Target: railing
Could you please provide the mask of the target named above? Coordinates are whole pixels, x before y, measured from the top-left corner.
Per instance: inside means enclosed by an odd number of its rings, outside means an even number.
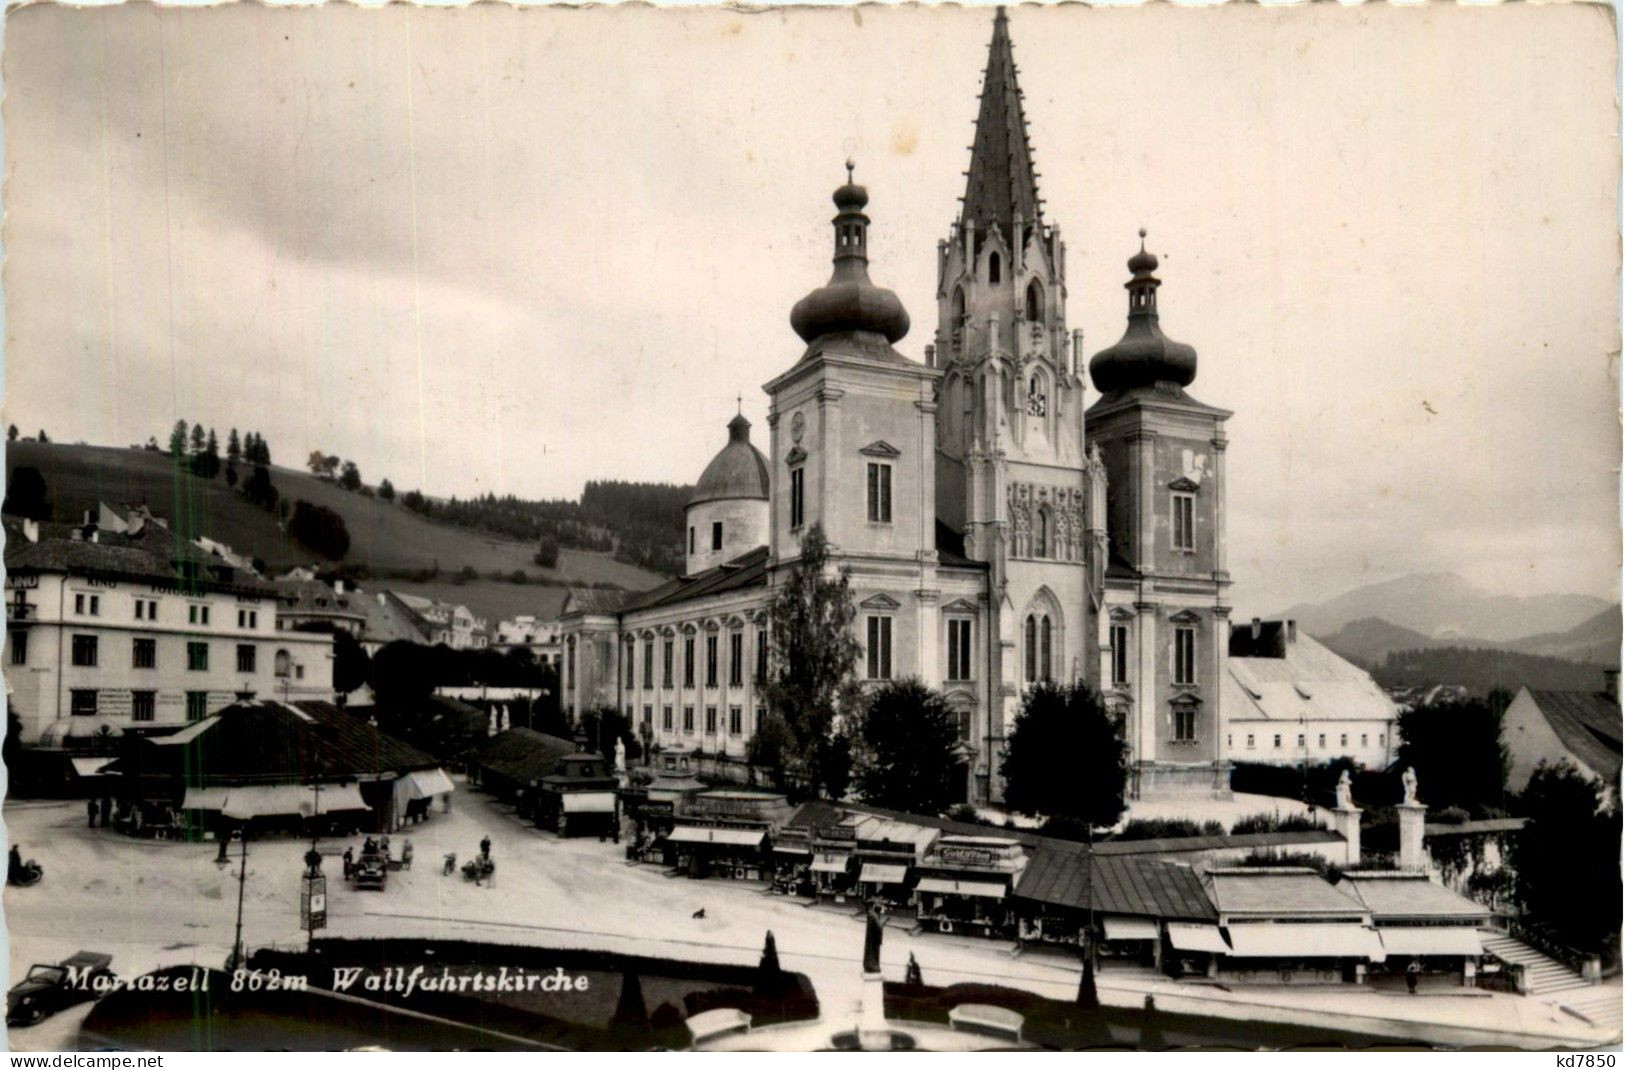
[[[38,607],[31,603],[13,601],[6,604],[6,619],[13,623],[37,619]]]
[[[1506,918],[1506,929],[1508,934],[1594,983],[1600,979],[1601,969],[1601,956],[1576,949],[1561,942],[1546,927],[1518,918]]]

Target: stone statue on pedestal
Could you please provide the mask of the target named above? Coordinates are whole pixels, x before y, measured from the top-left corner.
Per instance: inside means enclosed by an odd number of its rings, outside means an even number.
[[[626,769],[626,748],[624,740],[617,737],[614,748],[614,770],[618,773],[623,773]]]
[[[1402,775],[1401,780],[1404,794],[1401,805],[1418,805],[1417,795],[1418,779],[1413,767],[1408,766]]]
[[[1342,810],[1354,809],[1352,797],[1352,783],[1349,771],[1345,769],[1341,774],[1335,788],[1335,808]]]

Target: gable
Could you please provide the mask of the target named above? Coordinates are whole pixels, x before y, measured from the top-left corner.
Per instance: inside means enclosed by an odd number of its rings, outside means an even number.
[[[862,448],[859,452],[864,455],[887,458],[895,458],[901,456],[901,451],[883,440],[877,440]]]

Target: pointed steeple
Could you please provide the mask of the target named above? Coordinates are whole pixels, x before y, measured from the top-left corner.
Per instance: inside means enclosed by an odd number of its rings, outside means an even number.
[[[1019,214],[1026,226],[1041,222],[1041,208],[1011,44],[1005,8],[998,7],[982,90],[967,185],[962,208],[961,225],[986,227],[997,221],[1007,241],[1013,240],[1014,217]]]

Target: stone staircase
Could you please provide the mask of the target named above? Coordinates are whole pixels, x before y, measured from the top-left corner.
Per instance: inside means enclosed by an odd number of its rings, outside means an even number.
[[[1517,964],[1523,968],[1525,990],[1529,995],[1540,996],[1592,987],[1580,974],[1554,959],[1508,935],[1484,933],[1482,942],[1486,952],[1505,963]]]

